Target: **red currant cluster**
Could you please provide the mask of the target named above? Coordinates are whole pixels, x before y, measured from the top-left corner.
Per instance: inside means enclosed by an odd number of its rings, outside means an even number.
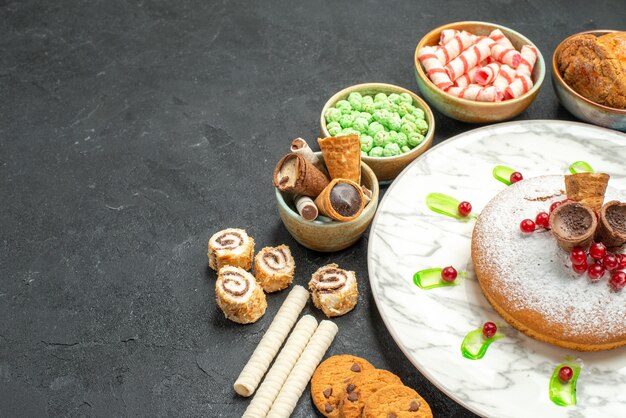
[[[626,254],[615,254],[607,252],[606,247],[601,243],[593,243],[590,247],[587,253],[584,249],[577,247],[573,248],[570,254],[570,259],[572,263],[572,269],[579,274],[587,273],[588,278],[593,282],[601,280],[608,271],[611,276],[608,282],[611,287],[614,291],[618,291],[626,286],[626,258]]]
[[[539,227],[547,230],[551,228],[549,228],[549,222],[550,214],[559,206],[564,203],[570,199],[564,199],[566,200],[553,202],[549,209],[549,213],[541,212],[536,215],[535,221],[528,219],[524,219],[520,224],[520,229],[524,234],[529,234],[535,231]]]

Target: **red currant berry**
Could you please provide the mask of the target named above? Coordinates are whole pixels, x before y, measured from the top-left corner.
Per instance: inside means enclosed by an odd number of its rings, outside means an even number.
[[[549,209],[549,213],[551,213],[559,206],[564,202],[561,201],[557,201],[553,203],[552,203]]]
[[[493,337],[496,333],[497,331],[497,327],[495,323],[491,322],[485,322],[483,326],[483,328],[482,332],[485,338],[489,338]]]
[[[464,217],[468,216],[471,212],[472,211],[472,207],[470,203],[466,201],[464,201],[459,203],[458,207],[458,211],[460,215]]]
[[[619,264],[618,265],[618,269],[623,270],[625,270],[626,268],[626,254],[619,254],[618,256],[618,260]]]
[[[602,243],[593,243],[590,247],[589,251],[589,255],[594,259],[596,260],[600,260],[604,258],[607,253],[606,248]]]
[[[599,281],[604,275],[605,273],[605,268],[603,265],[599,264],[592,264],[588,267],[587,272],[587,274],[590,280],[593,282]]]
[[[586,264],[587,255],[586,253],[582,248],[578,247],[574,247],[571,251],[570,256],[570,260],[572,261],[573,265],[579,265],[584,263]]]
[[[529,219],[524,219],[520,224],[520,229],[523,233],[528,234],[532,233],[535,229],[535,222]]]
[[[611,286],[614,291],[618,291],[626,286],[626,273],[622,271],[614,271],[611,276],[609,280],[609,285]]]
[[[447,266],[449,267],[446,267],[442,270],[441,275],[442,279],[447,282],[453,282],[457,277],[457,272],[455,268],[451,266]]]
[[[586,272],[588,268],[588,264],[587,264],[586,260],[582,260],[584,261],[580,264],[573,264],[572,267],[573,271],[577,273],[578,274],[582,274]]]
[[[617,256],[611,253],[607,253],[603,259],[602,258],[602,263],[606,270],[611,271],[615,270],[618,268],[619,262]]]
[[[568,382],[572,379],[573,375],[573,371],[571,367],[568,366],[564,366],[559,369],[559,378],[563,383],[567,383]]]
[[[549,214],[545,212],[541,212],[536,215],[535,223],[539,226],[548,229],[549,227]]]
[[[519,172],[513,172],[510,177],[510,183],[513,184],[523,180],[523,177],[521,173]]]

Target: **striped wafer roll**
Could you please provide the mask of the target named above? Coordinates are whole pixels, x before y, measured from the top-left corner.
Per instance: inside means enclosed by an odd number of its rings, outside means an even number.
[[[511,42],[499,29],[494,29],[489,35],[489,37],[495,41],[496,43],[501,45],[507,48],[514,48]]]
[[[523,74],[521,75],[517,75],[513,81],[504,91],[504,99],[507,100],[519,97],[525,93],[531,88],[533,84],[531,78],[527,75]]]
[[[477,35],[473,34],[470,32],[466,31],[462,31],[462,33],[463,33],[470,37],[472,41],[472,43],[476,43],[479,39],[480,37]]]
[[[452,29],[443,29],[440,35],[439,45],[443,46],[444,45],[451,41],[459,32],[458,30]]]
[[[435,54],[442,64],[446,64],[459,55],[463,51],[469,47],[472,43],[472,39],[467,33],[461,32],[454,36],[449,42],[442,46],[437,47],[435,50]]]
[[[453,84],[440,61],[435,54],[435,47],[425,46],[418,52],[418,58],[425,70],[427,75],[434,84],[439,88],[444,90]]]
[[[504,91],[509,84],[512,83],[516,75],[516,71],[509,66],[505,64],[500,66],[500,70],[497,76],[493,82],[492,85],[496,87],[502,91]]]
[[[487,37],[482,37],[479,41],[465,50],[457,57],[448,63],[445,67],[447,73],[451,80],[455,80],[463,74],[467,72],[490,55],[490,47],[496,42]]]
[[[538,57],[538,53],[535,47],[528,45],[524,45],[521,50],[521,60],[518,66],[517,71],[517,75],[526,75],[530,76],[533,68],[535,64]]]
[[[466,87],[471,84],[475,82],[474,81],[475,74],[479,68],[480,67],[474,67],[467,72],[456,79],[453,86],[456,87]]]
[[[493,86],[485,87],[476,84],[472,84],[466,87],[451,87],[446,92],[456,97],[464,99],[485,102],[498,102],[502,100],[503,96],[502,92]]]
[[[522,59],[521,55],[518,51],[513,48],[508,48],[500,44],[494,43],[491,47],[491,56],[498,61],[504,64],[506,64],[513,68],[517,68]]]
[[[497,76],[500,70],[501,65],[498,63],[492,63],[480,68],[475,72],[474,78],[474,82],[480,85],[485,86],[493,82]]]

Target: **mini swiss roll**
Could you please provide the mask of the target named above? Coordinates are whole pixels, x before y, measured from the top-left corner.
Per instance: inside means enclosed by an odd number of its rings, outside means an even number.
[[[254,271],[256,279],[262,287],[264,291],[269,293],[281,290],[286,288],[292,283],[294,274],[295,263],[288,246],[284,245],[276,247],[266,247],[258,252],[254,260]]]
[[[250,270],[252,266],[254,251],[254,240],[248,236],[244,229],[229,228],[216,233],[209,239],[208,246],[208,253],[209,267],[217,271],[223,266],[227,265],[240,267],[246,270]]]
[[[313,303],[317,308],[322,310],[328,317],[340,316],[345,314],[353,309],[357,303],[358,295],[357,282],[355,272],[346,270],[339,268],[337,264],[330,264],[320,268],[313,274],[309,284],[309,289],[311,290]]]
[[[257,321],[265,312],[267,305],[265,294],[261,288],[257,283],[254,276],[240,267],[230,266],[225,266],[219,269],[216,285],[216,296],[217,304],[229,320],[242,324],[252,323]]]

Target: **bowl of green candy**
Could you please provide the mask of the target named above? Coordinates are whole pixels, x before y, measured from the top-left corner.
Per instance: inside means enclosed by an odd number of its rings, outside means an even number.
[[[375,173],[379,181],[391,181],[413,160],[430,148],[434,135],[435,121],[431,110],[427,104],[413,92],[398,86],[381,83],[365,83],[348,87],[333,95],[324,105],[320,119],[322,136],[360,135],[362,159]]]

